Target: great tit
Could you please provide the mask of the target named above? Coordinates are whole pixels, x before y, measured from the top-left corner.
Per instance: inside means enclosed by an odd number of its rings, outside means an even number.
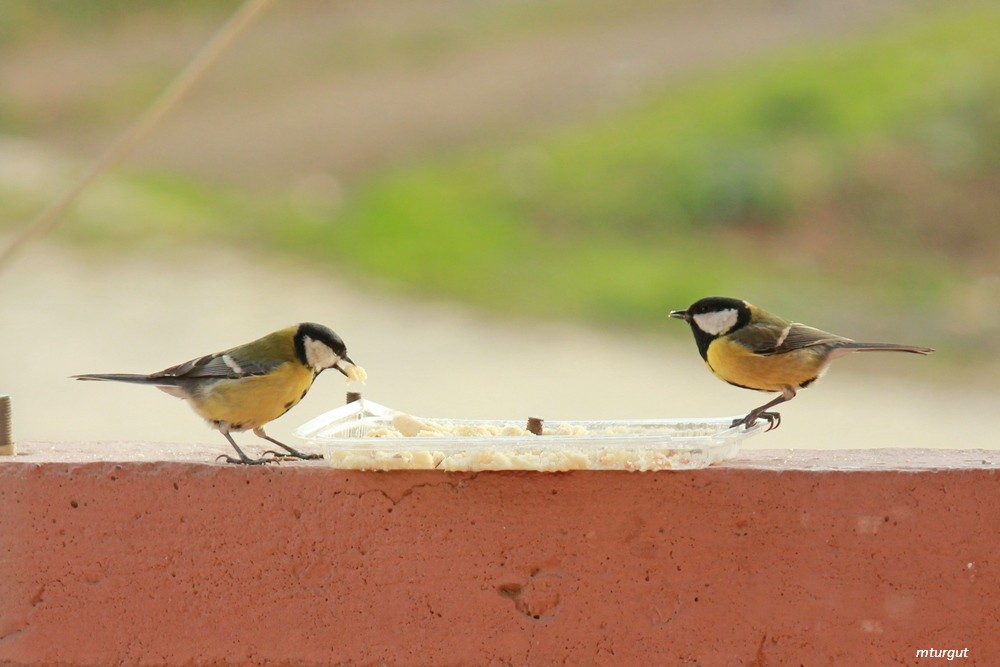
[[[239,458],[221,455],[227,462],[255,465],[276,460],[268,458],[250,459],[229,434],[253,429],[254,434],[282,448],[292,457],[303,459],[323,458],[321,454],[305,454],[267,435],[262,426],[284,414],[305,396],[318,374],[331,367],[345,375],[348,381],[364,380],[367,374],[349,358],[343,340],[327,327],[313,323],[302,323],[274,332],[252,342],[217,353],[204,356],[148,375],[132,374],[89,374],[72,376],[80,380],[114,381],[152,385],[171,395],[187,400],[193,409],[224,436],[236,451]]]
[[[733,427],[743,424],[749,429],[759,418],[768,421],[768,430],[778,427],[781,415],[768,409],[794,398],[798,390],[809,386],[825,372],[831,361],[852,352],[863,351],[900,351],[927,355],[934,351],[930,348],[888,343],[868,343],[858,342],[798,323],[790,322],[739,299],[720,297],[708,297],[697,301],[685,310],[670,311],[670,317],[686,320],[690,325],[699,351],[710,370],[719,378],[735,386],[761,391],[780,392],[779,396],[733,422]]]

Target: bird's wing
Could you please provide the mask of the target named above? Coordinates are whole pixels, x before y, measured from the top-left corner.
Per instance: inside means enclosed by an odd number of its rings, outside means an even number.
[[[150,375],[150,379],[163,378],[206,378],[235,379],[266,374],[284,362],[274,359],[250,361],[233,356],[228,353],[216,353],[182,363]]]
[[[763,355],[773,355],[786,353],[805,348],[851,342],[849,339],[798,323],[789,323],[779,331],[769,331],[766,341],[764,336],[759,338],[757,347],[753,348],[756,353]]]

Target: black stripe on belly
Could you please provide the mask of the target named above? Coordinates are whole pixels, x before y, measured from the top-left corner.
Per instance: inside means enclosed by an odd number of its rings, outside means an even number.
[[[729,384],[741,388],[765,392],[779,391],[780,390],[764,389],[744,385],[723,379]],[[817,380],[819,376],[816,376],[796,386],[795,389],[803,389],[807,387]]]
[[[756,387],[752,387],[740,384],[722,378],[729,384],[738,387],[751,390],[768,392],[772,390],[758,388]]]
[[[758,388],[740,384],[732,381],[725,378],[717,372],[707,360],[707,353],[706,356],[705,362],[708,367],[712,373],[729,384],[733,386],[750,390],[761,391],[765,392],[770,390]]]

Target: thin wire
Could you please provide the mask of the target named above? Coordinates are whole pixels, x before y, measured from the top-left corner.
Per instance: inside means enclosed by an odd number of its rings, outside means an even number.
[[[0,253],[0,274],[9,265],[18,251],[29,242],[51,231],[84,192],[98,180],[106,171],[126,158],[189,93],[234,41],[269,4],[272,0],[246,0],[172,82],[91,166],[88,170],[72,187],[40,213],[19,233],[8,244]]]

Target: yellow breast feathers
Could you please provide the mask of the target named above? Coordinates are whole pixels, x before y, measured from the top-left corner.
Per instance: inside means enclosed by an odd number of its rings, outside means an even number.
[[[785,386],[800,387],[817,378],[824,369],[824,351],[818,348],[803,348],[785,353],[768,356],[758,355],[739,343],[725,338],[721,338],[713,341],[708,348],[706,361],[713,373],[725,381],[742,387],[764,391],[782,391]]]
[[[210,422],[223,422],[229,425],[231,430],[238,431],[256,428],[276,419],[300,401],[311,386],[315,376],[311,369],[297,363],[285,363],[267,374],[236,379],[224,379],[211,384],[190,399],[195,411]]]

